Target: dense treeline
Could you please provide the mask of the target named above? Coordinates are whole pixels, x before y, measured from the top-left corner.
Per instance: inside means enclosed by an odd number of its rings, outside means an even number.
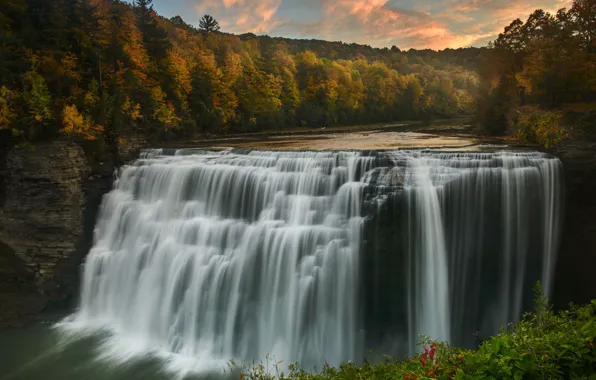
[[[523,140],[538,142],[546,146],[560,141],[569,131],[562,126],[582,123],[590,123],[589,119],[583,119],[576,116],[596,108],[596,0],[575,0],[569,9],[561,9],[554,15],[539,9],[531,14],[525,23],[518,19],[512,22],[485,52],[479,67],[481,81],[477,104],[479,120],[488,132],[501,134],[511,127],[515,127],[518,135]]]
[[[200,31],[176,17],[166,21],[152,10],[151,0],[137,0],[132,4],[114,0],[4,0],[0,5],[0,128],[9,130],[22,141],[52,138],[60,134],[90,138],[139,131],[157,139],[172,135],[192,136],[204,132],[248,131],[302,126],[319,127],[330,125],[448,117],[471,112],[478,79],[471,69],[480,49],[451,50],[442,52],[371,48],[367,46],[319,41],[304,41]]]

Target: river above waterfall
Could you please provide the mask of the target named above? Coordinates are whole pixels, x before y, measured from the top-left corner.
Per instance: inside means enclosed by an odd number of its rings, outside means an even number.
[[[314,151],[331,150],[374,150],[417,149],[422,147],[426,149],[443,149],[463,151],[476,151],[499,148],[507,148],[510,143],[500,138],[492,138],[473,134],[473,129],[467,122],[462,124],[450,122],[447,124],[439,123],[429,126],[406,124],[385,124],[350,127],[339,127],[321,128],[306,130],[302,129],[290,131],[267,132],[209,139],[203,139],[196,141],[176,142],[169,145],[174,148],[186,147],[191,148],[216,149],[238,148],[245,149],[276,150],[310,150]],[[515,145],[516,149],[524,148]]]
[[[96,227],[94,245],[83,266],[81,299],[77,311],[58,324],[1,332],[0,345],[6,351],[0,367],[12,379],[93,378],[102,379],[148,379],[221,376],[230,360],[264,360],[268,354],[286,363],[299,362],[309,370],[350,360],[360,362],[370,349],[383,354],[405,355],[415,353],[420,333],[459,346],[473,346],[475,331],[493,335],[502,326],[517,319],[531,304],[531,287],[539,279],[550,290],[559,234],[561,164],[557,159],[538,152],[493,151],[481,152],[446,152],[426,150],[348,151],[270,151],[220,148],[216,150],[192,149],[154,149],[144,151],[138,160],[119,169],[112,190],[104,199]]]

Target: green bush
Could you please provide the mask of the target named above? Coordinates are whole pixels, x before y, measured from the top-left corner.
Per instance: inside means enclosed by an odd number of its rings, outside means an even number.
[[[558,313],[552,311],[538,284],[536,288],[535,312],[524,315],[521,322],[503,328],[501,333],[484,342],[476,351],[451,347],[445,343],[425,341],[424,352],[408,359],[394,359],[388,358],[377,364],[360,364],[346,363],[337,368],[326,367],[319,373],[309,373],[301,370],[297,364],[290,365],[286,374],[278,368],[281,362],[251,366],[243,365],[239,379],[268,380],[279,379],[283,380],[376,379],[384,380],[395,379],[454,379],[458,380],[503,379],[525,380],[530,379],[596,379],[596,299],[591,304],[581,307],[571,305],[569,309]],[[239,366],[232,362],[231,369],[239,371]]]
[[[547,111],[542,112],[534,112],[527,114],[518,112],[516,123],[517,128],[516,135],[522,143],[537,143],[547,148],[557,144],[564,140],[568,136],[568,132],[561,124],[563,117],[562,112]]]

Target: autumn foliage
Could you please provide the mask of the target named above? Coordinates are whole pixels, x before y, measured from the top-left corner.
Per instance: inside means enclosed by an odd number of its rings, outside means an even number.
[[[25,141],[55,138],[62,134],[72,138],[115,138],[120,135],[134,133],[158,140],[171,137],[196,137],[206,133],[218,134],[251,131],[446,118],[476,113],[480,124],[487,133],[505,133],[510,126],[511,116],[519,106],[534,105],[542,109],[557,109],[568,103],[596,101],[595,4],[593,0],[575,0],[571,8],[552,15],[540,10],[533,13],[526,22],[515,19],[489,48],[402,51],[396,47],[378,49],[365,45],[315,40],[300,40],[245,34],[237,36],[218,31],[216,21],[209,19],[209,28],[189,25],[179,16],[166,20],[153,10],[151,0],[136,0],[132,3],[116,0],[3,0],[0,4],[0,128],[11,130],[13,136]],[[552,132],[535,130],[533,135],[551,137]]]
[[[219,32],[216,20],[206,18],[196,27],[188,25],[179,15],[168,20],[155,13],[150,0],[137,0],[131,3],[116,0],[5,0],[0,5],[0,128],[13,130],[13,136],[28,141],[51,139],[63,134],[72,139],[90,139],[139,133],[155,139],[271,129],[310,127],[455,116],[472,112],[472,98],[478,79],[472,68],[479,49],[440,52],[391,49],[374,49],[369,46],[311,40],[302,41],[251,35],[236,36]]]
[[[480,66],[481,83],[477,101],[479,121],[487,132],[503,133],[512,127],[523,142],[534,142],[546,146],[555,144],[567,136],[574,124],[564,112],[575,104],[584,104],[587,111],[596,112],[596,0],[575,0],[569,9],[560,9],[555,15],[538,9],[524,21],[517,19],[507,26],[486,52]]]

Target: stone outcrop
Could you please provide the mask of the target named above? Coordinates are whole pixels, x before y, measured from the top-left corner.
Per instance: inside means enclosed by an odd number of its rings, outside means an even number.
[[[584,304],[596,298],[596,276],[594,272],[596,265],[596,141],[570,141],[558,147],[551,152],[562,160],[565,172],[565,215],[561,235],[561,242],[555,276],[555,284],[553,298],[554,304],[564,308],[570,302]]]
[[[14,149],[4,153],[3,172],[3,198],[0,205],[0,276],[2,283],[0,289],[7,304],[12,305],[9,316],[4,316],[5,321],[37,310],[46,306],[47,302],[60,297],[60,271],[77,250],[83,233],[85,204],[84,180],[91,174],[81,147],[71,143],[57,141],[49,144],[41,144],[32,149]],[[14,304],[24,298],[30,301]]]
[[[79,145],[66,141],[58,141],[36,144],[34,148],[12,148],[0,142],[0,326],[21,324],[45,311],[59,310],[65,306],[73,306],[77,296],[80,265],[92,245],[94,225],[102,198],[111,189],[115,167],[138,157],[140,149],[146,146],[146,140],[140,137],[130,137],[111,144],[84,142]],[[98,154],[96,146],[103,146]]]
[[[55,290],[55,275],[60,263],[66,260],[76,249],[76,243],[83,230],[83,215],[85,199],[82,181],[89,176],[90,170],[80,147],[66,142],[56,142],[46,145],[40,145],[33,149],[23,149],[10,151],[6,158],[6,169],[7,175],[5,191],[5,200],[0,211],[0,240],[14,251],[14,255],[22,262],[26,271],[34,276],[35,283],[42,294],[48,294]]]
[[[123,135],[118,138],[117,149],[117,153],[118,157],[122,163],[126,163],[138,158],[141,150],[149,145],[146,137],[139,135]]]
[[[83,233],[83,218],[85,207],[84,181],[91,173],[81,148],[72,143],[57,141],[52,143],[38,145],[34,148],[4,149],[2,160],[2,198],[0,202],[0,298],[4,309],[0,312],[0,324],[11,324],[20,323],[31,315],[36,315],[49,304],[63,296],[61,281],[62,270],[77,250]]]

